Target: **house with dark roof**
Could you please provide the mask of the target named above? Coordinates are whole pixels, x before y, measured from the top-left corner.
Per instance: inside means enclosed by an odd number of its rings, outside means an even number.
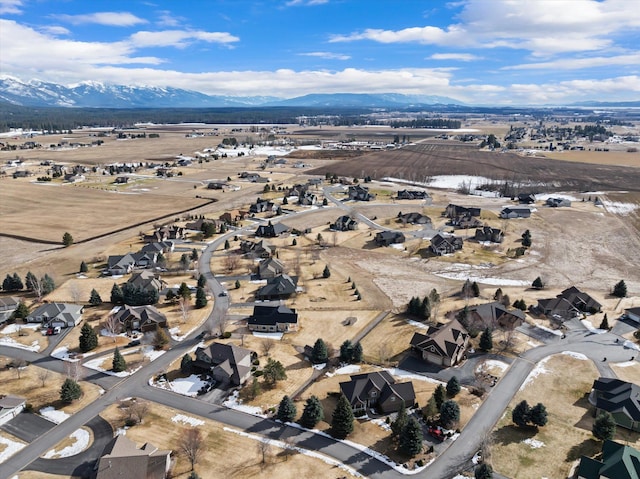
[[[253,214],[265,212],[270,212],[274,211],[275,204],[271,201],[258,198],[255,203],[250,205],[249,212]]]
[[[624,381],[614,378],[601,377],[595,380],[589,397],[589,403],[595,407],[595,417],[604,411],[608,412],[612,415],[616,425],[635,431],[640,431],[640,387],[635,384]]]
[[[377,411],[386,414],[399,411],[403,403],[408,409],[415,404],[415,392],[411,381],[399,383],[386,371],[379,371],[366,374],[352,375],[350,381],[340,383],[340,391],[348,400],[354,412],[366,412],[369,408],[373,408]]]
[[[185,228],[189,230],[195,231],[202,232],[205,224],[212,224],[216,232],[219,230],[223,223],[224,222],[218,219],[203,218],[199,218],[194,221],[186,223]]]
[[[105,446],[101,457],[97,460],[95,475],[95,479],[166,479],[171,466],[171,450],[161,450],[147,442],[139,450],[135,443],[123,435],[118,435]]]
[[[267,279],[267,283],[264,287],[259,288],[255,295],[256,299],[263,300],[275,300],[288,298],[296,292],[298,276],[290,276],[286,274],[280,274]]]
[[[417,212],[412,212],[403,214],[400,212],[397,217],[397,222],[405,224],[409,224],[430,225],[432,224],[432,220],[427,216]]]
[[[475,230],[474,240],[481,242],[485,242],[502,243],[504,237],[504,233],[501,229],[497,228],[493,228],[489,226],[484,226]]]
[[[276,258],[271,257],[262,261],[258,265],[257,270],[258,276],[262,279],[273,278],[281,274],[285,271],[285,267],[283,263]]]
[[[369,193],[369,188],[358,185],[353,186],[348,186],[348,196],[350,200],[363,201],[370,201],[375,199],[375,194]]]
[[[449,204],[445,210],[444,215],[449,218],[456,218],[464,215],[468,215],[474,217],[480,216],[481,212],[481,208],[473,207],[465,207],[453,204]]]
[[[439,256],[452,253],[463,248],[463,239],[460,237],[439,232],[430,239],[430,248],[433,253]]]
[[[582,456],[576,471],[576,479],[636,479],[640,478],[640,452],[634,448],[609,440],[605,440],[602,447],[602,454],[598,459]]]
[[[554,298],[546,299],[539,299],[536,309],[540,313],[558,320],[565,320],[577,317],[584,313],[594,313],[601,310],[602,305],[589,295],[572,286],[566,289]]]
[[[215,342],[207,347],[198,347],[195,352],[195,359],[192,364],[195,368],[210,373],[214,380],[220,383],[224,386],[239,386],[245,383],[251,375],[252,360],[258,356],[250,350],[231,344],[226,344]]]
[[[536,199],[535,194],[531,193],[521,193],[517,195],[517,201],[521,204],[531,204],[535,203]]]
[[[469,325],[473,325],[480,330],[489,327],[492,329],[499,327],[503,329],[513,329],[519,326],[525,321],[526,317],[524,312],[518,309],[510,309],[498,301],[467,307]]]
[[[22,397],[13,395],[6,395],[0,398],[0,425],[4,424],[18,415],[25,407],[26,403],[26,399]]]
[[[640,307],[634,307],[630,308],[625,308],[625,313],[628,318],[632,320],[640,323]]]
[[[243,220],[248,216],[249,216],[249,212],[241,210],[231,210],[219,215],[219,219],[227,224],[234,225]]]
[[[148,243],[141,248],[140,252],[155,254],[165,253],[169,253],[173,251],[175,247],[174,241],[166,240],[168,241]],[[156,258],[157,261],[157,255]]]
[[[397,199],[408,200],[425,200],[430,198],[429,194],[425,191],[415,190],[401,190],[397,192]]]
[[[295,310],[282,305],[273,306],[269,305],[255,305],[253,313],[248,320],[248,327],[250,331],[265,332],[283,332],[296,331],[298,328],[298,315]]]
[[[375,243],[379,246],[388,246],[392,244],[397,244],[405,242],[405,236],[402,232],[394,231],[381,231],[376,234],[374,238]]]
[[[0,297],[0,325],[9,320],[20,303],[20,299],[15,297],[9,296]]]
[[[80,323],[82,316],[84,306],[75,304],[65,303],[54,303],[43,304],[26,317],[28,323],[42,323],[43,327],[59,327],[63,328],[72,327]]]
[[[343,215],[336,219],[336,221],[332,224],[330,224],[330,229],[337,231],[343,231],[356,230],[358,227],[358,221],[347,215]]]
[[[430,327],[425,334],[419,333],[415,333],[410,343],[411,349],[419,355],[424,361],[435,364],[447,367],[453,366],[459,362],[463,357],[469,341],[469,334],[465,328],[455,319],[450,322],[439,327]]]
[[[155,290],[159,293],[163,289],[166,287],[166,282],[161,279],[155,275],[152,271],[146,270],[142,270],[144,271],[137,272],[132,275],[127,282],[131,284],[137,288],[147,291]]]
[[[255,237],[277,237],[285,233],[290,232],[291,228],[281,223],[277,223],[273,224],[270,222],[266,225],[260,225],[257,229],[255,233]]]
[[[451,218],[447,224],[454,227],[456,229],[464,229],[477,228],[482,226],[484,224],[479,219],[467,213]]]
[[[308,191],[305,191],[304,193],[298,196],[298,204],[300,205],[309,206],[314,205],[317,203],[318,199],[317,195]]]
[[[240,249],[243,253],[248,255],[254,258],[261,258],[265,259],[274,256],[276,251],[276,248],[268,243],[264,240],[259,241],[255,242],[248,240],[242,240],[240,244]]]
[[[110,275],[122,275],[130,273],[135,268],[147,268],[153,266],[157,260],[157,252],[148,249],[135,253],[128,253],[124,255],[113,255],[108,257],[107,264],[107,273]]]
[[[167,320],[166,316],[153,306],[148,305],[144,306],[129,306],[125,305],[118,311],[114,315],[121,325],[123,330],[128,331],[139,331],[144,332],[155,331],[157,327],[165,328],[167,325]]]
[[[500,213],[500,217],[504,219],[525,218],[529,218],[531,215],[531,208],[509,207],[505,207]]]
[[[571,200],[570,200],[566,198],[556,198],[550,197],[545,202],[546,206],[553,207],[570,207],[571,205]]]

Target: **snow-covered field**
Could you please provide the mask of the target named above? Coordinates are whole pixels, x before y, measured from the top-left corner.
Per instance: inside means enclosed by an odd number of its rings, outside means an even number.
[[[397,368],[387,368],[386,371],[393,376],[405,379],[417,380],[437,384],[445,384],[445,383],[436,379],[414,373],[404,370]]]
[[[20,330],[25,329],[30,329],[35,330],[41,328],[42,325],[39,323],[15,324],[16,323],[5,326],[0,332],[0,334],[4,335],[17,334]]]
[[[620,215],[628,215],[633,212],[640,207],[638,204],[630,203],[616,202],[605,200],[601,200],[605,208],[608,212]]]
[[[193,374],[186,378],[178,378],[173,381],[167,382],[156,382],[152,383],[153,386],[164,389],[168,389],[179,394],[192,397],[196,396],[198,392],[202,387],[207,385],[207,383],[203,381],[196,375]]]
[[[530,446],[531,448],[536,449],[543,447],[545,445],[544,442],[534,439],[530,438],[528,438],[522,441],[522,442]]]
[[[142,366],[132,370],[128,370],[120,372],[114,372],[110,370],[103,367],[102,364],[111,364],[111,356],[107,357],[102,356],[85,362],[83,366],[88,367],[87,368],[102,372],[106,374],[118,377],[125,377],[129,376],[139,370]]]
[[[360,371],[360,366],[358,365],[353,364],[349,364],[336,369],[334,372],[327,372],[325,375],[328,377],[332,377],[336,375],[351,374],[352,374],[356,373]]]
[[[510,365],[506,363],[501,361],[489,359],[489,360],[484,361],[481,366],[483,366],[486,368],[496,368],[501,370],[502,371],[506,371]]]
[[[194,427],[203,425],[205,424],[203,420],[193,417],[181,414],[178,414],[171,418],[173,422],[181,424],[186,424]]]
[[[43,408],[39,410],[40,415],[54,423],[58,424],[62,422],[71,416],[65,412],[60,410],[56,410],[53,406],[48,406]]]
[[[54,449],[48,451],[43,457],[46,459],[70,457],[80,453],[89,447],[91,436],[88,431],[81,429],[77,429],[69,437],[75,439],[75,442],[59,451]]]
[[[529,286],[531,282],[522,280],[515,280],[481,275],[483,270],[488,273],[492,270],[492,265],[485,264],[477,265],[473,265],[461,263],[454,263],[449,265],[445,269],[432,273],[435,275],[444,278],[463,281],[467,280],[481,284],[495,285],[500,286]]]
[[[248,413],[257,416],[262,417],[266,417],[262,412],[262,408],[254,406],[243,405],[239,399],[238,396],[239,391],[234,391],[227,399],[223,404],[226,407]]]
[[[609,331],[602,329],[596,328],[587,320],[581,320],[581,322],[591,333],[598,334],[603,334]]]
[[[4,449],[0,453],[0,464],[1,464],[14,454],[16,453],[27,445],[12,440],[7,438],[0,435],[0,445],[5,445]]]
[[[9,337],[0,337],[0,345],[5,346],[28,350],[30,351],[37,352],[40,350],[40,346],[37,341],[33,341],[31,345],[25,345],[20,343]]]

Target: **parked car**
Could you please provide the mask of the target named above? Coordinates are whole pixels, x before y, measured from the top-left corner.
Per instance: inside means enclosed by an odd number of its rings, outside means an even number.
[[[221,297],[224,297],[228,296],[228,292],[227,291],[223,291],[219,293],[220,298]]]
[[[61,330],[62,329],[58,326],[54,327],[49,327],[46,332],[46,335],[55,335],[60,334]]]
[[[442,441],[446,438],[446,434],[440,426],[431,426],[428,428],[428,432],[431,436],[440,441]]]
[[[138,346],[141,344],[140,340],[133,340],[126,344],[125,347],[130,348],[128,347],[133,347]]]

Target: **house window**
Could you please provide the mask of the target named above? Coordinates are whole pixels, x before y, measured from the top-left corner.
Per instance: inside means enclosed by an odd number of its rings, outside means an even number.
[[[372,391],[370,394],[371,397],[376,397],[377,393],[376,391]]]
[[[394,402],[396,399],[396,397],[395,396],[391,396],[390,399],[390,401]]]

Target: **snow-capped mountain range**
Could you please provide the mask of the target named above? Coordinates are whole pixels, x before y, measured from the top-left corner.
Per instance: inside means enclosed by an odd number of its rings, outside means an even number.
[[[398,108],[423,105],[448,104],[461,105],[459,101],[446,97],[422,95],[407,95],[391,93],[377,94],[351,94],[347,93],[329,94],[312,94],[289,99],[264,96],[242,97],[208,95],[195,91],[166,87],[116,85],[90,81],[68,86],[36,80],[23,81],[15,77],[0,76],[0,101],[22,106],[35,107],[111,108],[181,108],[299,106],[300,107],[394,107]]]

